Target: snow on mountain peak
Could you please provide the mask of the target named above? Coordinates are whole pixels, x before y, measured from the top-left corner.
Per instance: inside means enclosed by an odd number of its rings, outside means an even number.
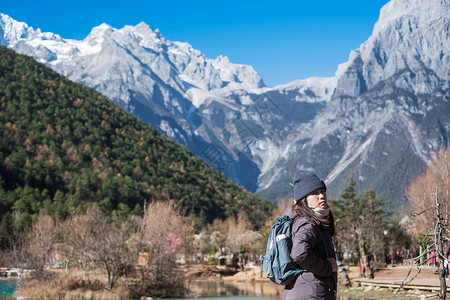
[[[99,52],[101,50],[101,46],[105,39],[109,38],[115,29],[109,25],[105,23],[101,24],[101,25],[94,27],[86,38],[82,41],[74,41],[81,53],[86,54],[91,54]]]
[[[402,19],[408,19],[409,30],[413,30],[419,24],[430,23],[441,18],[448,18],[448,14],[450,3],[448,0],[392,0],[383,6],[380,12],[379,19],[374,26],[373,35],[375,35],[387,29],[387,27],[394,23],[397,29],[401,27]]]
[[[424,66],[433,71],[441,78],[450,78],[450,32],[450,2],[446,0],[392,0],[381,9],[380,16],[374,27],[372,35],[357,49],[350,53],[349,60],[339,66],[336,75],[340,83],[336,95],[348,95],[354,97],[402,70],[408,69],[414,72],[420,72]]]
[[[199,50],[193,48],[189,43],[166,40],[158,29],[153,29],[144,21],[134,26],[128,25],[118,29],[104,23],[93,28],[84,40],[63,39],[58,35],[51,33],[31,30],[25,23],[20,23],[3,14],[0,29],[7,31],[6,38],[2,43],[21,53],[33,56],[39,61],[47,64],[59,72],[74,80],[79,81],[90,86],[102,86],[101,80],[112,82],[116,81],[118,85],[124,84],[123,90],[128,91],[132,87],[142,95],[152,94],[154,85],[161,84],[168,90],[161,93],[165,103],[172,102],[170,94],[176,92],[185,97],[198,107],[207,99],[218,99],[234,90],[250,89],[256,90],[265,85],[256,71],[250,66],[231,63],[227,56],[220,56],[215,59],[208,58]],[[131,96],[127,91],[118,96],[112,94],[118,89],[111,89],[111,91],[100,90],[108,96],[120,99],[121,103],[128,103]],[[88,76],[83,76],[86,71],[96,75]],[[211,97],[214,93],[218,97]]]
[[[309,78],[296,80],[287,84],[275,86],[274,89],[286,92],[291,91],[297,91],[299,95],[301,94],[305,94],[309,91],[313,93],[316,97],[306,97],[295,99],[297,101],[315,102],[316,101],[329,101],[337,83],[337,77],[311,77]]]
[[[34,32],[33,28],[29,27],[26,23],[17,21],[13,19],[7,15],[0,13],[0,45],[7,45],[20,39],[27,38],[30,34]]]
[[[151,26],[144,22],[140,22],[140,23],[133,27],[136,31],[141,33],[151,35],[155,37],[156,38],[161,38],[162,36],[159,29],[157,29],[153,30]]]
[[[219,55],[216,59],[211,61],[212,65],[220,71],[220,76],[223,81],[232,82],[241,82],[246,84],[248,88],[252,89],[256,89],[264,87],[265,85],[262,80],[262,79],[252,66],[248,65],[231,63],[227,56]]]
[[[421,70],[423,65],[433,70],[442,78],[449,78],[450,74],[450,1],[446,0],[392,0],[381,9],[380,17],[374,27],[372,36],[361,47],[362,58],[365,62],[372,58],[384,67],[384,72],[390,75],[397,70],[408,66],[412,71]]]
[[[88,39],[91,38],[101,37],[104,38],[111,35],[111,34],[114,30],[115,29],[111,26],[105,23],[102,23],[102,24],[93,28],[87,37]]]
[[[231,63],[230,62],[229,58],[227,57],[229,56],[219,55],[214,61],[214,65],[227,64]]]

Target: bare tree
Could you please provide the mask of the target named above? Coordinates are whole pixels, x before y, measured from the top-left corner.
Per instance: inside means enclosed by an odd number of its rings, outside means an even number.
[[[231,216],[226,219],[221,225],[220,230],[221,234],[224,238],[225,242],[225,247],[232,253],[237,253],[240,246],[249,247],[255,237],[256,233],[251,230],[252,224],[248,220],[244,212],[240,212],[237,216]]]
[[[449,213],[450,173],[450,149],[439,151],[435,158],[423,175],[420,176],[411,182],[405,193],[405,195],[409,203],[410,213],[416,213],[414,220],[416,225],[417,232],[426,232],[435,224],[435,197],[430,196],[436,193],[439,200],[440,198],[442,203],[441,210],[447,217]]]
[[[38,279],[46,279],[52,274],[45,269],[54,263],[55,246],[58,242],[60,223],[56,220],[49,216],[41,213],[37,221],[33,223],[30,229],[19,240],[19,245],[15,249],[15,264],[24,268],[33,270],[34,276]]]
[[[446,299],[446,290],[447,288],[444,273],[444,261],[447,257],[449,251],[450,233],[448,226],[449,224],[449,195],[450,181],[449,177],[450,173],[450,150],[448,149],[439,152],[424,174],[413,181],[407,189],[405,194],[409,202],[410,208],[416,224],[416,230],[426,237],[425,241],[429,241],[424,250],[419,256],[413,259],[417,267],[418,271],[412,278],[408,280],[409,273],[405,279],[403,285],[407,284],[412,281],[420,271],[424,260],[421,258],[429,256],[432,251],[439,260],[440,293],[439,294],[440,299]]]
[[[90,271],[96,267],[94,257],[92,251],[88,251],[91,244],[95,242],[94,240],[93,227],[95,226],[95,222],[93,221],[96,217],[92,215],[92,210],[90,214],[80,215],[76,215],[66,220],[63,227],[64,244],[64,248],[65,255],[71,264],[74,264],[80,267],[84,272],[87,279],[88,288],[91,288]],[[97,216],[102,217],[104,216]]]
[[[130,242],[132,236],[134,235],[136,226],[129,219],[119,223],[108,221],[98,209],[91,209],[86,215],[80,216],[75,216],[66,222],[66,250],[67,256],[73,260],[84,270],[89,282],[89,271],[97,267],[104,271],[107,278],[107,288],[112,290],[119,278],[123,276],[127,270],[131,268],[138,258],[134,248]]]
[[[242,211],[236,216],[229,216],[220,226],[220,236],[222,237],[223,243],[228,252],[234,254],[239,254],[240,263],[243,269],[250,257],[255,254],[255,249],[261,248],[262,244],[261,243],[260,234],[252,229],[252,225],[243,211]]]
[[[97,230],[97,243],[91,246],[91,251],[94,251],[93,255],[98,263],[107,274],[109,289],[112,289],[117,280],[124,275],[127,270],[131,268],[136,261],[137,256],[129,241],[133,233],[133,225],[128,220],[119,224],[111,223],[113,224],[104,223],[98,224]]]

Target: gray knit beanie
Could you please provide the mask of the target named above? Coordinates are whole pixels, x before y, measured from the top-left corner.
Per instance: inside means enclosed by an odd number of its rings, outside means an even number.
[[[294,203],[301,199],[305,197],[312,192],[316,190],[321,188],[326,190],[326,186],[324,182],[317,177],[316,175],[309,171],[305,170],[298,170],[295,174],[293,179],[294,183]]]

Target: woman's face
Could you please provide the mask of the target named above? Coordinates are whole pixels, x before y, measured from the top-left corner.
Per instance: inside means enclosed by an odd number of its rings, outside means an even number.
[[[327,203],[327,199],[326,190],[324,189],[318,189],[306,196],[306,199],[308,206],[315,208],[317,207],[322,208],[324,209],[328,207]]]

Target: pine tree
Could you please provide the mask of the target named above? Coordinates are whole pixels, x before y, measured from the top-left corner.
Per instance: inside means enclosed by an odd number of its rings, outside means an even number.
[[[341,195],[341,199],[337,200],[331,200],[330,202],[333,207],[333,212],[336,218],[337,240],[337,245],[340,249],[353,253],[357,253],[361,266],[365,266],[369,271],[369,278],[373,278],[373,269],[371,260],[369,257],[370,252],[374,250],[374,246],[377,242],[381,244],[382,236],[388,214],[382,208],[387,204],[385,200],[379,199],[374,190],[370,190],[364,191],[360,197],[357,197],[355,187],[356,183],[351,176],[349,184]],[[376,249],[381,252],[383,250]]]

